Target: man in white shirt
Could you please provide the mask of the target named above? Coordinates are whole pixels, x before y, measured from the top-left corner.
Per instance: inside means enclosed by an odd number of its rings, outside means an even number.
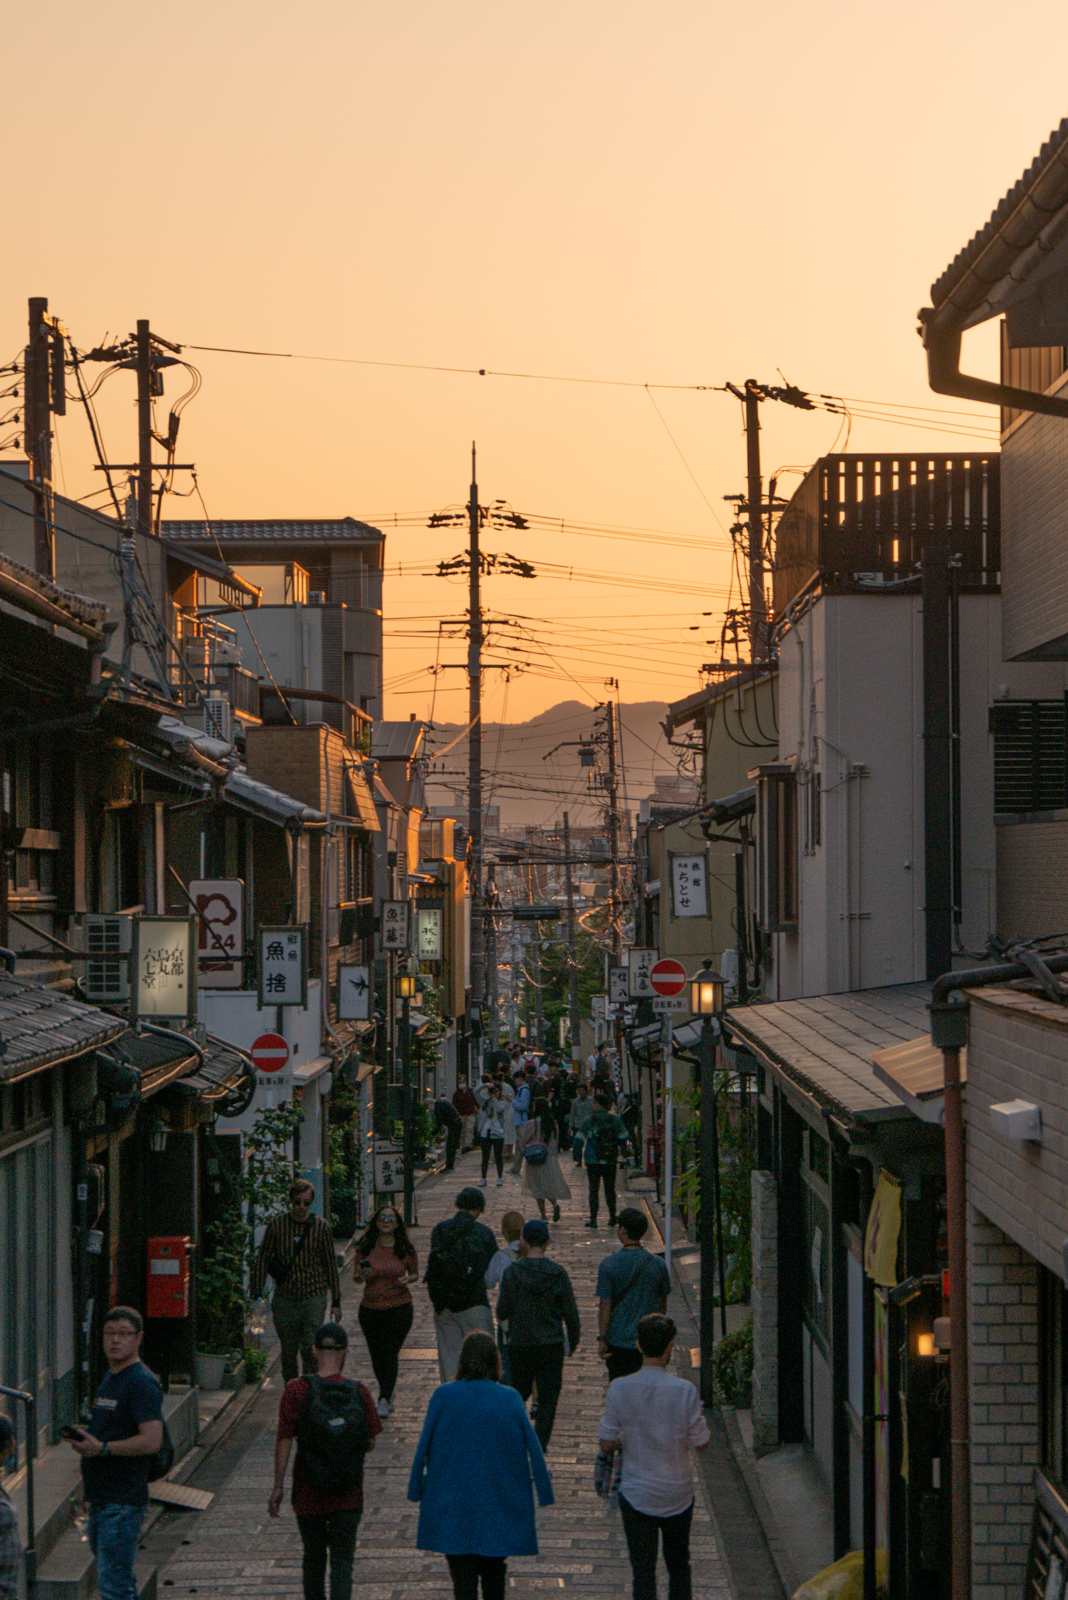
[[[709,1443],[709,1431],[695,1385],[668,1373],[677,1330],[671,1317],[653,1312],[639,1321],[636,1335],[643,1359],[641,1370],[611,1382],[599,1430],[601,1449],[623,1451],[619,1501],[633,1574],[633,1600],[656,1600],[656,1562],[660,1537],[669,1578],[668,1600],[692,1600],[689,1540],[694,1502],[692,1448],[702,1452]]]

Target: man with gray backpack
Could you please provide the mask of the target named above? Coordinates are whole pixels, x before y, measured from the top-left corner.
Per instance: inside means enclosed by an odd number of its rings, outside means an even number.
[[[366,1386],[343,1377],[348,1341],[342,1325],[328,1322],[314,1334],[314,1345],[319,1365],[318,1375],[298,1377],[288,1382],[281,1397],[275,1451],[275,1478],[267,1512],[272,1519],[279,1515],[287,1466],[294,1438],[298,1444],[293,1475],[292,1503],[303,1545],[303,1600],[326,1600],[326,1576],[329,1563],[331,1600],[350,1600],[357,1530],[362,1511],[364,1458],[382,1427],[373,1398]]]

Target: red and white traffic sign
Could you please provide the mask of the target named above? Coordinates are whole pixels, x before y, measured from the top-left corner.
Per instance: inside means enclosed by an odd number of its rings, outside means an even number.
[[[271,1073],[282,1071],[289,1061],[290,1049],[284,1038],[276,1033],[266,1033],[255,1039],[250,1052],[254,1064],[258,1072]]]
[[[665,997],[680,995],[688,980],[686,970],[680,962],[671,958],[663,958],[655,963],[649,972],[649,981],[656,994]]]

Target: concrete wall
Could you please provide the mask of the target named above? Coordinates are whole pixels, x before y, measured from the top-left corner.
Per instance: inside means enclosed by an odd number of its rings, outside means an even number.
[[[753,1273],[751,1296],[754,1354],[752,1413],[754,1447],[758,1455],[777,1448],[779,1437],[778,1340],[778,1215],[775,1179],[771,1172],[754,1171],[751,1176],[752,1213],[751,1238]]]
[[[1068,928],[1068,812],[1053,812],[1026,822],[999,824],[996,830],[998,904],[997,927],[999,938],[1008,943],[1037,937]]]

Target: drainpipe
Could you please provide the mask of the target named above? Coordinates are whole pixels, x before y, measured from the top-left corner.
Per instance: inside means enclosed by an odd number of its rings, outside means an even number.
[[[1052,973],[1068,971],[1068,955],[1043,961],[1029,951],[1024,960],[946,973],[935,981],[929,1006],[932,1044],[942,1052],[944,1079],[944,1122],[950,1309],[951,1557],[950,1600],[971,1600],[971,1542],[969,1401],[969,1356],[967,1330],[966,1174],[960,1053],[967,1041],[969,1007],[967,998],[950,1001],[952,991],[992,985],[1037,976],[1063,1005],[1065,998],[1052,983]]]

